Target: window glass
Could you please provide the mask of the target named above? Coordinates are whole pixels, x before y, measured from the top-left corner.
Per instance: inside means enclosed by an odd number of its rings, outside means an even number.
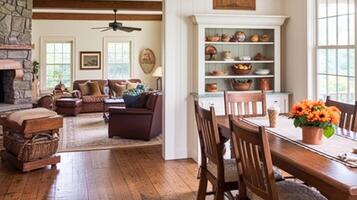
[[[107,75],[108,79],[128,79],[130,78],[131,70],[131,42],[111,42],[107,43]]]

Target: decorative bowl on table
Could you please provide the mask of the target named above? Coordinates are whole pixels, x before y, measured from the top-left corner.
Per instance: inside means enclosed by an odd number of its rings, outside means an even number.
[[[231,79],[231,83],[234,90],[239,91],[247,91],[251,88],[253,81],[249,79],[250,80],[239,80]]]
[[[207,36],[206,40],[210,42],[217,42],[221,40],[221,37],[219,36]]]
[[[250,64],[236,64],[233,66],[232,67],[233,72],[237,75],[245,75],[249,74],[252,68],[252,65]]]
[[[255,72],[256,75],[268,75],[270,72],[270,70],[268,69],[257,69]]]
[[[218,88],[217,83],[207,83],[206,86],[206,91],[209,92],[217,92],[218,90]]]

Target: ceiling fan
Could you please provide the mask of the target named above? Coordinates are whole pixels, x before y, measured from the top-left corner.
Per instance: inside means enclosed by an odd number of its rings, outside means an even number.
[[[129,27],[123,26],[123,24],[119,22],[117,22],[117,9],[114,9],[114,22],[109,23],[109,27],[96,27],[91,29],[102,29],[101,32],[103,32],[111,30],[115,31],[119,30],[127,32],[137,31],[141,31],[143,29],[134,27]]]

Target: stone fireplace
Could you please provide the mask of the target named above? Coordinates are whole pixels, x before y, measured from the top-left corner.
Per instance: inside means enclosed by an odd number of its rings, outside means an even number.
[[[11,110],[14,108],[26,108],[31,106],[32,92],[31,87],[32,79],[31,44],[32,0],[0,0],[0,112]]]

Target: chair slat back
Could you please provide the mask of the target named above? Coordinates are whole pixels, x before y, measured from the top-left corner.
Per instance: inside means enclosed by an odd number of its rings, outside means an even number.
[[[255,116],[265,116],[266,114],[266,95],[264,91],[255,93],[230,93],[226,91],[224,93],[225,108],[225,112],[226,116],[231,115],[242,117]]]
[[[356,101],[355,105],[344,103],[332,100],[331,100],[330,96],[327,96],[326,102],[326,106],[334,106],[338,108],[341,112],[341,116],[339,126],[341,128],[346,129],[350,131],[357,131],[357,120],[356,116],[357,112],[357,106],[356,108],[357,103]]]
[[[217,165],[217,168],[220,172],[221,168],[223,171],[223,147],[221,143],[220,144],[220,139],[216,119],[214,107],[210,107],[209,111],[204,109],[199,106],[197,101],[195,101],[195,111],[196,119],[201,145],[202,165],[206,165],[206,161],[207,159]]]
[[[233,119],[233,116],[230,116],[230,122],[232,133],[233,147],[236,157],[237,161],[240,165],[242,180],[248,189],[250,189],[253,193],[266,200],[278,200],[278,195],[275,182],[272,162],[267,134],[264,127],[254,128],[250,127],[246,124],[238,120]]]

